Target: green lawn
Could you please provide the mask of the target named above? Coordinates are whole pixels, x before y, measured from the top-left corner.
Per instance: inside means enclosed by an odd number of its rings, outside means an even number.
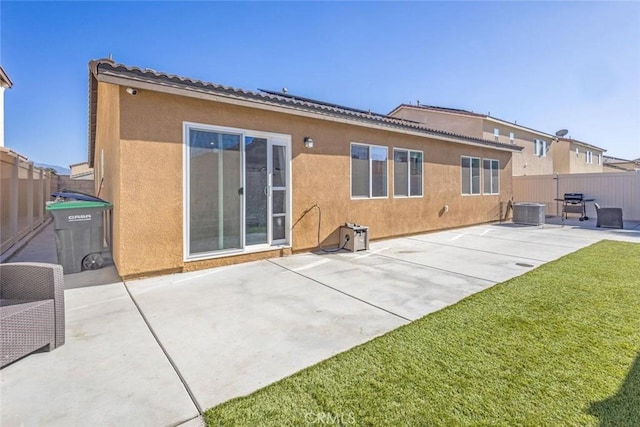
[[[604,241],[542,266],[524,275],[500,284],[367,343],[329,359],[245,397],[232,400],[207,411],[205,420],[211,426],[356,425],[383,426],[461,425],[548,426],[573,425],[640,426],[640,244]]]

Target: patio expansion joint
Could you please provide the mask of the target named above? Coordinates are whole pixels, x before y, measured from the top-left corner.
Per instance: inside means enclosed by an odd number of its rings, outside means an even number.
[[[399,318],[410,323],[414,321],[411,319],[372,303],[345,292],[341,290],[324,283],[318,280],[291,269],[287,267],[281,265],[269,259],[265,260],[276,266],[309,280],[327,288],[333,290],[353,299]]]
[[[203,410],[196,398],[195,395],[189,386],[186,380],[180,371],[177,365],[173,360],[151,325],[138,303],[133,296],[128,287],[126,281],[122,281],[123,284],[126,291],[156,342],[167,359],[183,385],[188,395],[198,412],[198,416],[203,415]],[[198,417],[196,416],[183,421],[175,425],[177,425]]]
[[[509,242],[513,242],[522,243],[522,241],[520,240],[506,238],[493,235],[493,236],[488,234],[482,235],[470,235],[470,236],[497,240]],[[569,249],[574,249],[574,246],[565,245],[561,244],[553,243],[544,243],[544,246],[550,246]],[[536,244],[541,244],[536,242],[523,242],[525,243]],[[591,241],[591,239],[580,238],[580,240]]]
[[[545,263],[549,260],[537,259],[538,258],[525,257],[516,255],[506,254],[498,252],[479,249],[467,248],[459,246],[438,242],[422,240],[416,238],[406,237],[406,239],[416,241],[423,243],[427,243],[441,246],[450,247],[458,249],[476,252],[480,252],[489,254],[494,255],[506,256]]]
[[[430,269],[439,271],[454,275],[466,277],[475,279],[480,280],[494,284],[500,283],[499,282],[485,278],[466,274],[445,269],[427,265],[412,261],[407,260],[400,258],[395,257],[388,255],[378,253],[375,255],[397,261],[414,265],[419,266],[426,269]]]

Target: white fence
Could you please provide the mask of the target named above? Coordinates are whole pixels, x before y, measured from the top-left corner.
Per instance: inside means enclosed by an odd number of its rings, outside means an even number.
[[[602,207],[620,207],[623,211],[624,220],[640,220],[640,172],[634,172],[576,174],[565,174],[513,177],[513,194],[514,202],[534,202],[546,204],[546,214],[559,216],[562,211],[562,202],[558,202],[553,199],[562,199],[565,193],[583,193],[585,198],[592,199]],[[596,217],[595,210],[593,203],[586,203],[587,216]]]

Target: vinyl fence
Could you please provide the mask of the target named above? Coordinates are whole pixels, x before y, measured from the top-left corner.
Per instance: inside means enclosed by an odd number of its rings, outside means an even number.
[[[4,254],[35,230],[46,220],[47,216],[45,211],[46,201],[50,199],[50,193],[58,189],[58,177],[43,169],[36,167],[24,157],[4,147],[0,147],[0,255]]]
[[[553,199],[562,199],[565,193],[583,193],[586,198],[593,199],[602,207],[620,207],[623,211],[624,220],[640,220],[640,172],[634,172],[576,174],[563,174],[513,177],[513,192],[514,202],[534,202],[546,204],[546,214],[558,216],[562,214],[562,203]],[[596,214],[593,202],[588,202],[586,206],[588,216],[595,218]]]

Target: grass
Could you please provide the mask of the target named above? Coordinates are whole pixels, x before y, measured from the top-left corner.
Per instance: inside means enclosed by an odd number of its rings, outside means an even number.
[[[639,426],[640,417],[640,244],[603,241],[465,299],[460,302],[302,371],[245,397],[235,399],[206,411],[205,420],[210,426],[361,425],[366,426],[561,425]]]

